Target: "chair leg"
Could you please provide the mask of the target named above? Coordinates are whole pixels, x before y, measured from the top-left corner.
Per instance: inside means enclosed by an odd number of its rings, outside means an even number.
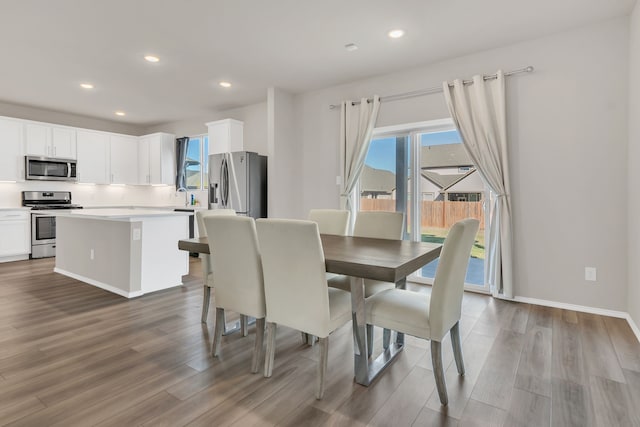
[[[386,350],[389,348],[391,337],[391,331],[392,330],[384,328],[386,329],[383,329],[383,349]]]
[[[266,353],[264,367],[264,377],[271,377],[273,368],[275,352],[275,345],[276,331],[277,327],[276,323],[271,322],[267,322]]]
[[[265,328],[265,318],[258,318],[255,323],[256,333],[255,343],[252,361],[252,365],[251,372],[256,374],[259,370],[260,363],[263,359],[264,340]]]
[[[212,348],[211,352],[213,357],[217,357],[219,353],[220,345],[225,327],[225,313],[223,308],[216,307],[216,317],[214,333],[214,339],[212,344]]]
[[[366,324],[367,336],[367,351],[368,355],[366,356],[370,357],[372,356],[373,344],[374,327],[370,324]]]
[[[324,394],[325,380],[327,367],[328,357],[328,344],[329,336],[323,338],[319,338],[320,352],[320,359],[318,367],[317,388],[316,395],[316,399],[321,400]]]
[[[241,331],[243,337],[246,337],[248,334],[248,316],[244,315],[240,315]]]
[[[201,323],[207,323],[207,320],[210,302],[211,288],[206,284],[205,283],[204,288],[203,302]]]
[[[450,335],[452,343],[454,356],[457,368],[459,374],[463,376],[465,375],[465,371],[463,359],[463,355],[461,345],[459,327],[459,322],[456,322],[454,326],[450,329]]]
[[[437,388],[440,400],[442,405],[448,405],[448,399],[442,361],[441,346],[440,342],[431,340],[431,348],[432,364]]]

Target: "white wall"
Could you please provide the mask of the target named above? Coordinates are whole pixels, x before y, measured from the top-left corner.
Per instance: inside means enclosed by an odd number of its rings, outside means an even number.
[[[629,141],[628,164],[628,182],[629,186],[628,199],[629,206],[628,215],[628,263],[629,267],[628,274],[629,281],[628,294],[628,311],[636,325],[640,325],[640,263],[638,263],[640,256],[640,171],[637,161],[640,157],[640,80],[640,22],[640,4],[637,3],[630,18],[630,39],[629,52],[630,56],[629,73]]]
[[[123,186],[101,185],[89,185],[49,181],[27,181],[15,183],[0,183],[0,208],[21,206],[21,191],[71,191],[73,203],[87,207],[100,206],[180,206],[184,204],[184,195],[180,193],[176,195],[174,186]]]
[[[121,133],[129,135],[139,136],[144,134],[144,127],[136,125],[114,121],[104,120],[73,114],[20,105],[3,102],[0,102],[0,116],[4,116],[37,121],[103,131],[110,132]]]
[[[338,158],[339,112],[327,107],[344,99],[355,99],[376,93],[382,96],[436,86],[444,80],[468,78],[477,73],[493,73],[498,67],[506,71],[534,65],[536,72],[507,78],[507,92],[515,250],[515,294],[520,296],[622,311],[627,311],[627,225],[627,112],[629,28],[628,19],[624,17],[588,27],[453,59],[440,63],[303,94],[296,98],[296,118],[300,123],[300,138],[303,144],[302,165],[303,209],[339,206],[339,187],[334,183],[339,172]],[[383,102],[377,125],[382,126],[448,117],[442,95],[436,94],[402,101]],[[598,283],[584,281],[584,266],[598,267]]]
[[[302,208],[302,192],[301,179],[299,179],[302,175],[300,158],[302,158],[301,145],[296,137],[296,124],[294,99],[291,94],[276,88],[269,88],[268,93],[268,205],[268,216],[278,218],[305,218]]]
[[[145,133],[162,132],[168,132],[174,134],[178,137],[183,136],[190,136],[207,133],[207,127],[204,123],[229,118],[235,119],[244,122],[243,132],[244,150],[256,152],[263,155],[267,155],[267,102],[262,102],[244,107],[221,111],[212,112],[205,116],[182,121],[172,122],[156,125],[146,128]]]

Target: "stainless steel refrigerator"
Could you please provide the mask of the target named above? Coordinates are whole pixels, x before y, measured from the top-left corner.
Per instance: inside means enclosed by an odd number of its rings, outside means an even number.
[[[242,151],[209,155],[209,209],[224,208],[234,209],[237,214],[249,216],[256,218],[263,218],[267,216],[267,157],[253,152]]]

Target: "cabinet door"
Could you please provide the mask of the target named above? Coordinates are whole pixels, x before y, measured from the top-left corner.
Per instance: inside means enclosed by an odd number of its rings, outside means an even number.
[[[30,253],[30,230],[29,213],[25,211],[4,211],[0,213],[0,235],[3,239],[0,239],[0,257],[6,256],[21,255]]]
[[[74,129],[53,127],[52,132],[51,156],[53,157],[69,159],[76,159],[76,132]]]
[[[24,158],[22,152],[22,123],[12,120],[0,119],[0,181],[20,181],[24,179]]]
[[[110,157],[109,144],[109,135],[105,133],[77,130],[77,164],[78,182],[84,183],[107,184],[110,182],[109,171],[109,161]]]
[[[31,123],[27,123],[25,126],[25,139],[26,155],[50,157],[54,155],[51,150],[51,128],[48,126]]]
[[[150,163],[150,149],[151,141],[153,137],[148,136],[139,138],[138,145],[138,184],[151,184]]]
[[[162,185],[173,185],[175,182],[175,136],[170,134],[160,133],[140,137],[139,142],[139,164],[140,168],[139,177],[139,182],[143,184]]]
[[[111,135],[110,140],[111,177],[110,182],[113,184],[138,184],[138,155],[137,138],[118,135]]]
[[[218,121],[207,123],[209,140],[209,154],[218,154],[228,152],[243,151],[243,122],[232,119],[225,119]]]

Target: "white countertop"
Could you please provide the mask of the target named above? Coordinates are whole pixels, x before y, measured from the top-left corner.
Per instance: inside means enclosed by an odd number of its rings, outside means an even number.
[[[176,212],[172,210],[150,209],[110,208],[93,208],[91,209],[57,210],[48,210],[46,214],[52,214],[59,217],[83,218],[122,221],[138,221],[147,218],[174,217],[177,216],[187,216],[192,215],[188,212]]]

